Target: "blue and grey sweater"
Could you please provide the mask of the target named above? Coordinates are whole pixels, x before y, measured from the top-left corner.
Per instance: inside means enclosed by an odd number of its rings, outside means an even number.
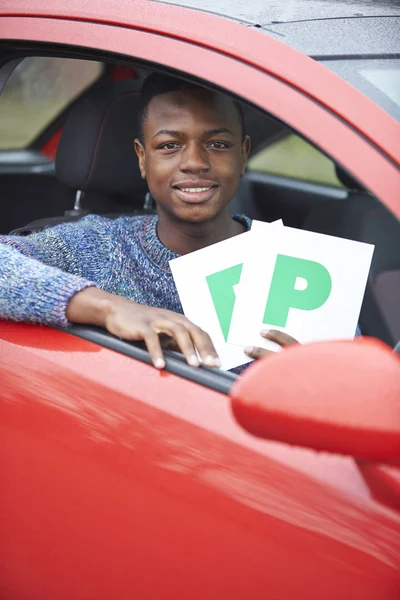
[[[169,261],[180,256],[162,244],[157,235],[157,216],[123,217],[113,220],[90,214],[78,222],[59,225],[26,237],[12,236],[0,236],[0,318],[67,327],[66,308],[72,296],[86,287],[96,286],[106,291],[126,297],[138,303],[183,313],[182,308],[169,265]],[[233,217],[250,229],[250,219],[242,216]]]

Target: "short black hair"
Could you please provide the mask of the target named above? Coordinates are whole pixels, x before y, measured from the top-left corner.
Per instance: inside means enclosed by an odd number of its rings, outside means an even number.
[[[140,106],[138,118],[138,129],[139,133],[138,137],[142,144],[144,143],[144,125],[147,117],[148,107],[152,99],[158,96],[172,92],[197,89],[204,90],[202,86],[184,80],[179,78],[163,74],[153,73],[145,79],[141,91]],[[232,98],[233,104],[237,112],[240,124],[242,137],[242,142],[245,138],[245,122],[243,109],[239,102]]]

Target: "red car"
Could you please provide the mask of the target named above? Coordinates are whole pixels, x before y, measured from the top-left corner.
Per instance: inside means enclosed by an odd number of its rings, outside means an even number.
[[[106,215],[139,214],[155,210],[138,174],[131,141],[135,136],[134,104],[145,76],[153,71],[172,72],[233,95],[243,105],[252,148],[249,166],[232,209],[269,222],[280,217],[288,225],[373,243],[376,248],[360,319],[362,340],[298,346],[260,361],[241,376],[188,366],[178,353],[167,352],[167,367],[162,373],[153,368],[144,346],[119,340],[99,329],[76,325],[67,330],[0,321],[1,435],[0,482],[0,597],[8,600],[197,599],[396,599],[400,592],[400,360],[393,348],[400,339],[400,233],[399,10],[396,2],[355,3],[326,8],[326,2],[290,2],[293,18],[275,3],[263,2],[258,14],[254,4],[209,2],[210,11],[189,9],[162,2],[112,0],[3,0],[0,9],[0,232],[24,235],[92,212]],[[351,6],[365,4],[362,16]],[[129,107],[118,101],[129,93]],[[209,13],[228,11],[225,18]]]

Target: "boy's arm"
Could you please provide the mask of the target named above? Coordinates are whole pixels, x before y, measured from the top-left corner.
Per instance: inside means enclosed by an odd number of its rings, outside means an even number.
[[[21,250],[4,243],[0,243],[0,318],[26,322],[47,324],[65,327],[68,323],[66,312],[67,306],[71,298],[80,291],[96,284],[79,276],[68,273],[56,267],[48,265],[22,253]]]
[[[78,292],[88,287],[95,286],[92,259],[95,253],[99,262],[106,261],[110,253],[110,240],[112,236],[112,224],[109,220],[94,216],[89,216],[76,223],[67,223],[46,229],[39,233],[26,236],[0,236],[0,318],[62,326],[67,326],[66,308],[70,299]]]
[[[215,349],[209,336],[182,315],[166,310],[145,306],[95,287],[95,283],[78,275],[83,264],[78,245],[75,252],[71,250],[67,239],[59,233],[65,233],[64,227],[59,231],[55,228],[26,238],[8,237],[0,238],[0,318],[66,327],[70,323],[99,325],[123,339],[144,341],[156,367],[163,368],[165,363],[159,337],[162,333],[174,339],[190,365],[198,366],[197,351],[206,365],[216,367],[220,365]],[[104,244],[98,251],[108,254]],[[86,259],[90,261],[90,251]]]

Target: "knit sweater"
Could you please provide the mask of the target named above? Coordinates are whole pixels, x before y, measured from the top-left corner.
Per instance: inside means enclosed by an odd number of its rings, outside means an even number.
[[[13,236],[0,236],[0,318],[67,327],[66,308],[72,296],[88,286],[96,286],[106,291],[126,297],[138,303],[182,313],[182,308],[168,261],[180,256],[162,244],[157,235],[157,216],[123,217],[113,220],[98,216],[90,215],[77,222],[58,225],[27,237]],[[251,222],[246,216],[234,216],[249,230]]]

